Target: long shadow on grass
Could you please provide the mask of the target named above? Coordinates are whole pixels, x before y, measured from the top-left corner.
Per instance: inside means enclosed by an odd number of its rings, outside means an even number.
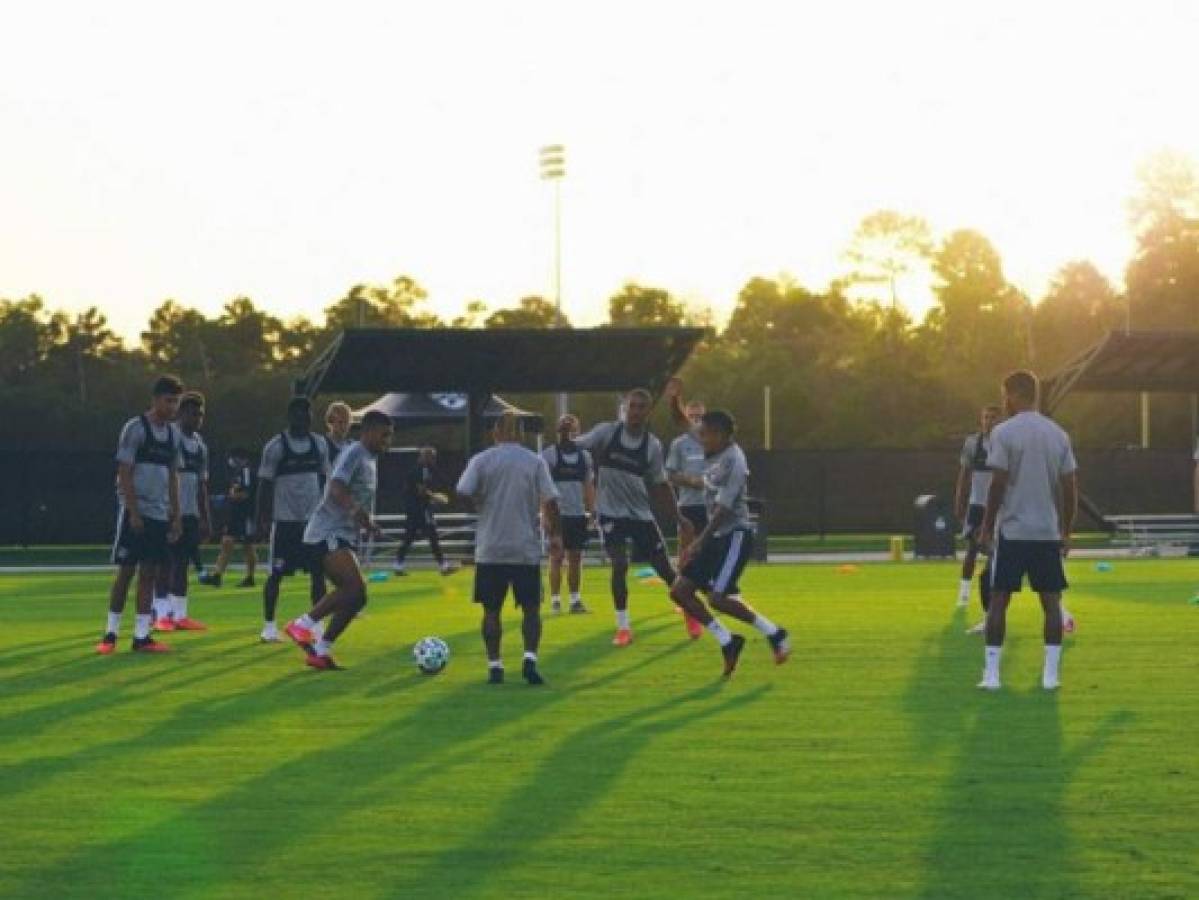
[[[185,865],[191,873],[206,872],[208,890],[216,891],[222,879],[241,886],[261,872],[262,862],[287,847],[330,832],[345,812],[366,810],[380,803],[379,781],[402,776],[408,786],[478,751],[469,745],[496,730],[537,714],[564,696],[551,689],[530,689],[518,683],[496,688],[477,682],[448,695],[439,695],[370,730],[274,766],[205,801],[189,805],[121,839],[92,845],[74,858],[56,861],[28,872],[24,887],[30,891],[72,872],[72,888],[91,897],[113,894],[126,897],[157,891],[163,866]],[[295,679],[281,679],[221,705],[216,717],[210,701],[201,702],[155,729],[162,739],[177,732],[194,738],[194,729],[177,727],[181,716],[220,727],[261,716],[265,703],[275,700],[308,706],[308,698]],[[322,691],[320,708],[313,711],[313,727],[336,735],[337,691],[355,692],[351,672],[312,682]],[[591,634],[575,643],[546,655],[547,670],[581,667],[612,650]],[[658,663],[687,646],[681,642],[653,655],[626,658],[638,660],[590,681],[576,691],[602,687]],[[135,746],[141,754],[153,754],[155,737],[108,745],[103,755],[110,760]],[[675,626],[672,621],[641,632],[646,636]],[[477,702],[491,691],[489,702]]]
[[[720,682],[703,686],[687,694],[594,723],[567,737],[533,774],[513,788],[488,822],[464,842],[447,850],[416,871],[404,870],[390,897],[415,896],[435,885],[437,893],[455,897],[467,896],[513,862],[526,863],[535,856],[539,844],[566,829],[608,793],[614,783],[649,745],[664,735],[734,708],[753,704],[772,689],[768,684],[728,697],[731,687]],[[703,701],[724,695],[720,702],[703,705]]]

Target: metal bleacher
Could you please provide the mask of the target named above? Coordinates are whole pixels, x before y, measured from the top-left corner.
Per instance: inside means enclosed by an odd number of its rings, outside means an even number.
[[[1109,515],[1104,518],[1114,528],[1113,543],[1127,548],[1134,556],[1176,556],[1199,555],[1199,515]]]

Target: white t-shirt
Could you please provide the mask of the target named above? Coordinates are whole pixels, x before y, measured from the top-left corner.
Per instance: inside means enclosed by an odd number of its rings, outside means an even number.
[[[1019,413],[994,428],[991,434],[988,462],[991,468],[1008,472],[1008,482],[997,520],[997,532],[1008,540],[1061,541],[1058,501],[1061,478],[1078,469],[1066,431],[1050,419],[1033,410]]]
[[[559,496],[545,459],[517,443],[503,442],[476,455],[470,460],[457,485],[457,493],[472,498],[478,514],[475,550],[476,564],[540,565],[541,549],[539,512],[542,503]]]

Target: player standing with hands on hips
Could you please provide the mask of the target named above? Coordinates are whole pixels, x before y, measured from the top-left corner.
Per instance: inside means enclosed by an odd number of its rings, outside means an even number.
[[[1008,375],[1003,382],[1004,403],[1009,418],[992,430],[988,462],[993,474],[982,532],[982,543],[993,548],[991,596],[987,614],[984,676],[978,687],[988,690],[1000,689],[1000,663],[1006,628],[1006,612],[1012,593],[1020,591],[1026,574],[1033,590],[1039,594],[1044,614],[1045,655],[1041,686],[1047,691],[1058,688],[1063,626],[1062,593],[1068,586],[1062,563],[1070,548],[1070,538],[1077,511],[1077,466],[1067,433],[1038,410],[1039,381],[1034,373],[1022,369]]]

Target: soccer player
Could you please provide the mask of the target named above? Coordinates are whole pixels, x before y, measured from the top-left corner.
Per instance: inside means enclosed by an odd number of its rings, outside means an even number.
[[[296,396],[287,405],[287,429],[269,440],[264,448],[258,473],[257,506],[257,534],[270,533],[269,556],[270,574],[265,582],[263,593],[264,623],[260,638],[263,643],[278,642],[280,638],[276,622],[276,611],[282,579],[301,570],[309,574],[311,605],[315,605],[327,592],[321,566],[304,542],[305,527],[321,500],[323,483],[331,471],[329,450],[324,437],[313,434],[311,402],[307,397]]]
[[[205,414],[205,398],[200,392],[188,391],[181,396],[176,420],[180,436],[181,466],[178,472],[181,531],[179,539],[170,546],[169,565],[165,567],[165,596],[156,611],[157,619],[154,627],[160,631],[206,631],[204,624],[190,617],[188,611],[188,568],[198,559],[200,545],[211,535],[211,515],[208,491],[209,456],[207,447],[199,433]]]
[[[708,523],[680,555],[681,573],[672,586],[671,597],[715,636],[721,647],[726,678],[734,672],[745,643],[743,636],[732,633],[712,615],[696,593],[701,589],[708,590],[708,604],[718,611],[757,628],[768,639],[777,665],[786,662],[791,652],[787,632],[757,612],[740,598],[739,579],[752,554],[753,534],[747,501],[748,467],[744,453],[735,441],[735,421],[729,413],[713,409],[702,416],[699,437],[705,453],[706,468],[704,478]]]
[[[326,409],[325,422],[327,431],[324,439],[327,447],[330,467],[334,465],[339,454],[350,440],[351,416],[351,409],[344,401],[332,401]]]
[[[504,412],[494,426],[495,446],[471,458],[458,484],[457,493],[473,500],[479,515],[475,551],[476,566],[474,600],[483,607],[482,634],[488,658],[489,683],[498,684],[504,681],[501,647],[502,631],[501,610],[510,587],[523,615],[522,633],[524,641],[523,676],[530,687],[544,684],[536,664],[542,628],[540,612],[542,597],[539,511],[543,510],[553,556],[562,552],[561,523],[557,490],[545,460],[520,444],[520,422],[512,412]]]
[[[367,603],[367,589],[354,549],[361,530],[377,537],[381,533],[371,516],[377,488],[377,458],[389,445],[393,431],[390,417],[378,411],[370,411],[364,416],[359,440],[348,445],[339,456],[326,484],[321,502],[305,527],[304,540],[334,587],[307,613],[289,623],[284,631],[306,652],[306,665],[319,670],[332,670],[340,668],[331,655],[334,643]],[[316,633],[318,623],[327,617],[332,617],[323,635]]]
[[[114,652],[130,583],[137,576],[137,611],[132,648],[135,652],[165,652],[170,648],[151,637],[153,587],[160,568],[169,564],[169,544],[178,539],[181,530],[178,471],[182,463],[179,434],[173,423],[183,391],[181,382],[173,376],[162,376],[154,383],[150,407],[146,412],[127,421],[121,432],[116,455],[119,508],[117,533],[111,558],[118,571],[111,587],[106,629],[96,651],[104,656]]]
[[[993,472],[982,533],[983,543],[994,546],[991,598],[987,615],[984,677],[978,687],[988,690],[1000,689],[1000,663],[1006,628],[1006,612],[1012,593],[1020,591],[1026,574],[1033,590],[1039,594],[1044,614],[1045,654],[1041,686],[1046,690],[1055,690],[1060,684],[1059,670],[1063,629],[1062,592],[1068,587],[1062,560],[1068,553],[1077,507],[1077,467],[1068,435],[1054,422],[1038,412],[1039,381],[1033,372],[1021,370],[1009,374],[1003,381],[1004,405],[1009,418],[992,430],[988,460]]]
[[[667,552],[664,539],[654,516],[651,500],[675,515],[681,534],[693,532],[691,524],[679,510],[664,469],[661,442],[649,431],[648,420],[653,400],[647,390],[638,387],[625,396],[623,421],[600,423],[574,441],[578,446],[591,452],[597,469],[598,483],[596,503],[605,550],[611,562],[611,588],[617,623],[613,645],[624,647],[632,643],[633,638],[628,609],[627,575],[629,566],[627,543],[632,542],[635,559],[647,559],[657,575],[668,585],[673,584],[676,574]]]
[[[246,574],[237,587],[253,587],[257,560],[255,544],[254,481],[249,452],[241,448],[232,448],[227,461],[229,482],[225,502],[227,519],[221,541],[221,547],[212,571],[204,574],[199,580],[204,584],[219,588],[236,544],[240,543],[244,550]]]
[[[976,561],[980,548],[978,540],[985,512],[987,496],[992,477],[987,461],[991,432],[999,419],[1000,409],[992,405],[983,408],[980,415],[980,431],[967,437],[961,452],[955,499],[955,510],[958,521],[963,523],[962,537],[967,541],[967,548],[962,567],[957,606],[964,607],[969,603]]]
[[[444,495],[435,491],[437,453],[433,447],[426,446],[420,449],[416,465],[405,476],[404,498],[406,517],[405,533],[397,552],[394,569],[396,574],[402,576],[407,575],[405,559],[412,545],[422,535],[426,537],[442,575],[450,575],[456,570],[445,558],[441,548],[433,510],[435,505],[443,505],[449,501]]]
[[[595,500],[594,470],[591,455],[573,442],[579,432],[579,422],[576,416],[568,414],[561,417],[557,424],[558,442],[544,449],[542,453],[559,494],[562,540],[561,552],[551,553],[549,570],[551,610],[555,615],[561,612],[562,563],[565,557],[570,598],[569,612],[575,615],[588,612],[580,597],[582,554],[587,547],[589,519],[594,510]]]

